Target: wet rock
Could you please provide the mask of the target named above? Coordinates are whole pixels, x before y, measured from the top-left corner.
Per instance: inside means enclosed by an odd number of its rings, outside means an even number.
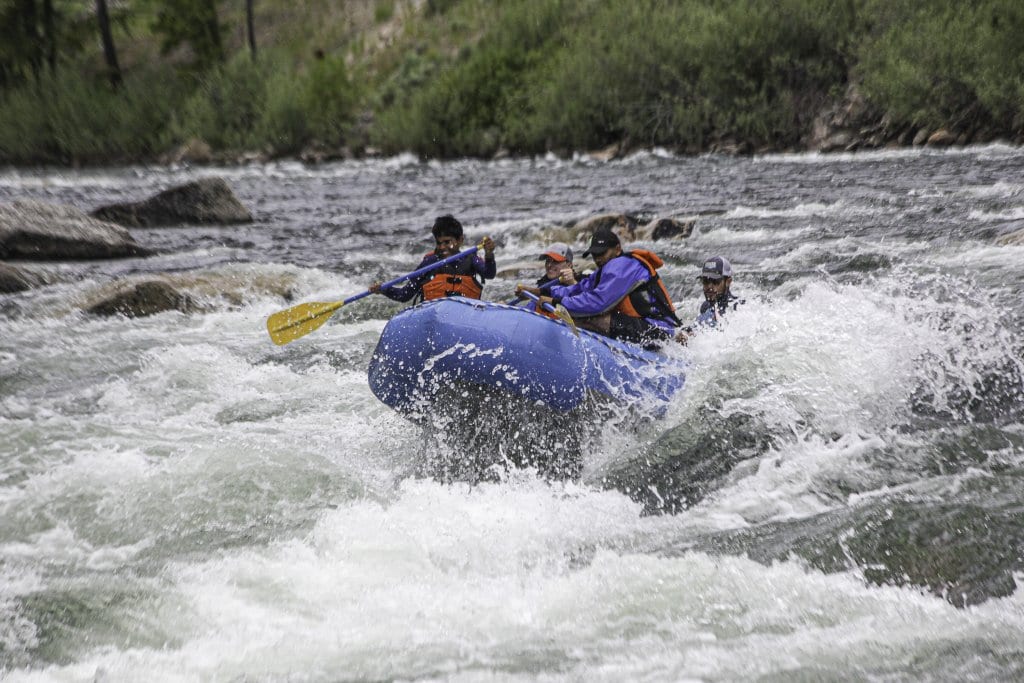
[[[209,144],[202,140],[197,138],[191,138],[179,147],[174,150],[161,159],[161,162],[167,164],[179,164],[183,163],[206,164],[211,163],[213,156],[212,149]]]
[[[0,262],[0,293],[13,293],[29,289],[39,284],[34,275],[12,265]]]
[[[931,146],[946,147],[955,144],[957,140],[957,136],[945,129],[939,129],[927,137],[926,145]]]
[[[970,142],[973,144],[983,144],[991,142],[998,137],[997,136],[996,132],[989,128],[985,127],[980,127],[971,138]]]
[[[598,161],[608,162],[621,157],[623,148],[624,146],[620,143],[615,143],[603,149],[589,152],[587,155],[591,158]]]
[[[852,133],[848,131],[839,131],[828,136],[816,144],[817,151],[823,152],[846,151],[849,146],[854,142]]]
[[[830,102],[820,110],[811,123],[810,132],[804,141],[805,148],[819,152],[850,151],[863,145],[863,140],[870,136],[878,133],[881,127],[879,112],[869,104],[855,83],[851,83],[840,100]]]
[[[252,222],[251,213],[242,205],[222,178],[210,177],[166,190],[148,199],[139,202],[118,204],[101,207],[91,212],[94,217],[131,227],[152,227],[188,224],[217,224],[222,225]]]
[[[730,137],[727,137],[720,140],[714,141],[709,145],[709,153],[731,156],[737,156],[750,154],[754,151],[751,143],[746,140],[737,140]]]
[[[571,229],[574,239],[581,239],[588,240],[593,233],[599,230],[612,230],[624,241],[631,241],[635,238],[638,227],[638,221],[636,216],[622,213],[609,213],[592,216],[577,222]]]
[[[753,416],[736,414],[726,419],[709,412],[700,415],[695,422],[682,424],[662,434],[643,457],[619,464],[605,474],[603,484],[624,493],[643,505],[647,514],[675,514],[693,506],[721,486],[723,479],[740,463],[767,452],[774,438]]]
[[[996,240],[997,244],[1003,246],[1016,246],[1020,245],[1024,246],[1024,221],[1015,221],[1004,227],[1004,234],[1000,235]]]
[[[975,506],[912,505],[901,504],[877,513],[860,524],[847,546],[860,561],[867,579],[880,584],[919,585],[959,606],[978,604],[991,597],[1002,597],[1012,594],[1016,587],[1013,573],[1020,571],[1024,566],[1017,550],[1024,542],[1024,534],[1012,517]]]
[[[991,598],[1005,597],[1016,591],[1016,578],[1024,568],[1018,549],[1024,545],[1024,531],[1018,523],[1019,512],[1012,508],[988,508],[975,504],[944,504],[889,500],[879,502],[871,509],[834,511],[809,519],[764,525],[754,529],[712,535],[697,545],[708,552],[745,553],[756,561],[768,563],[797,555],[824,572],[861,571],[866,580],[879,585],[918,586],[958,607],[975,605]]]
[[[99,301],[86,307],[86,312],[103,316],[122,315],[128,317],[142,317],[170,310],[177,310],[183,312],[191,312],[198,309],[190,297],[180,292],[167,282],[156,280],[145,280],[143,281],[117,283],[114,290]]]
[[[8,204],[0,204],[0,259],[49,260],[77,260],[118,258],[151,255],[151,251],[139,246],[124,227],[93,218],[74,208],[30,200],[21,200]]]
[[[922,128],[917,132],[912,141],[912,145],[916,147],[920,146],[925,144],[930,136],[928,129]]]
[[[664,239],[683,239],[691,236],[696,222],[696,218],[688,218],[684,219],[674,218],[657,218],[648,223],[644,229],[650,239],[656,241]]]
[[[162,273],[160,279],[179,290],[185,290],[204,300],[217,300],[231,307],[244,306],[254,296],[274,296],[286,301],[293,301],[296,284],[294,273],[269,273],[253,266],[239,265],[223,270],[213,271]]]
[[[642,225],[640,217],[632,214],[610,213],[595,216],[579,221],[569,229],[570,241],[585,244],[596,230],[609,229],[615,232],[623,243],[634,241],[673,239],[684,239],[690,236],[696,223],[696,217],[655,217]]]

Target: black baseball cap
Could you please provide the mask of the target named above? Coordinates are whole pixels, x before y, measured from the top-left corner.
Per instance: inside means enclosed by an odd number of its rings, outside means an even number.
[[[583,252],[582,256],[600,255],[615,246],[620,245],[620,241],[617,235],[609,229],[605,228],[594,232],[589,246],[587,250]]]

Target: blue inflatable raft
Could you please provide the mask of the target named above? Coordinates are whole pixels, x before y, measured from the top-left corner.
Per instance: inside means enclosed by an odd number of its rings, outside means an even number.
[[[430,411],[442,395],[447,402],[454,396],[477,402],[481,395],[519,400],[513,402],[568,414],[595,399],[639,405],[659,412],[685,384],[685,366],[682,361],[583,330],[577,334],[566,324],[522,308],[499,303],[452,297],[426,302],[401,311],[387,323],[371,359],[368,371],[370,388],[381,401],[411,419]]]

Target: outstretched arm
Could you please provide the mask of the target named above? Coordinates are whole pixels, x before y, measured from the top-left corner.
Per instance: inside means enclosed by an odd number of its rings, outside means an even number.
[[[578,284],[567,287],[551,287],[552,300],[556,303],[560,303],[572,314],[586,317],[603,314],[613,309],[622,299],[647,280],[649,275],[646,269],[634,259],[620,258],[611,261],[602,268],[599,281],[593,285],[595,278],[591,277]]]

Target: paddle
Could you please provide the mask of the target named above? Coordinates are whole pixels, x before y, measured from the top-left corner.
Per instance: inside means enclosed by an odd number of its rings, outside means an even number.
[[[514,305],[523,299],[523,295],[517,295],[515,298],[508,301],[506,305]],[[539,287],[542,288],[557,282],[559,281],[559,278],[555,278],[540,284]]]
[[[371,291],[367,290],[342,301],[330,302],[314,302],[302,304],[273,314],[267,318],[267,328],[273,342],[278,345],[283,345],[308,334],[323,325],[335,311],[346,305],[370,295]],[[445,265],[476,253],[484,245],[480,244],[459,253],[423,267],[382,284],[381,289],[387,288],[409,279],[428,273]]]
[[[520,294],[540,304],[543,309],[556,315],[561,320],[567,324],[575,335],[579,337],[579,331],[574,321],[568,311],[562,305],[554,306],[547,302],[541,304],[538,296],[528,291],[524,290]]]

